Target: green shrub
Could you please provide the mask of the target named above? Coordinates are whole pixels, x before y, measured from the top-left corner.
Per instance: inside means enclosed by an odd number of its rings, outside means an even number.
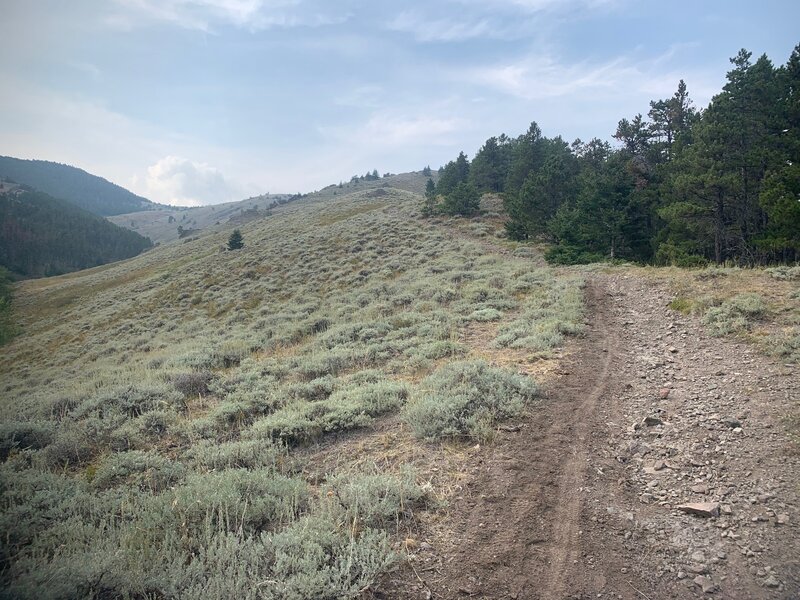
[[[494,343],[500,347],[523,348],[539,351],[545,351],[561,345],[565,335],[575,335],[583,330],[583,309],[582,280],[575,278],[566,278],[556,281],[549,275],[549,281],[538,283],[523,279],[518,286],[527,289],[530,285],[530,291],[525,303],[521,317],[501,328]]]
[[[249,439],[226,443],[220,443],[209,440],[203,440],[196,443],[188,450],[185,456],[192,463],[195,468],[205,471],[219,471],[227,469],[270,469],[278,471],[289,462],[285,446],[274,443],[268,439]]]
[[[800,265],[792,266],[785,265],[767,269],[764,271],[774,279],[788,281],[795,281],[800,279]]]
[[[723,335],[747,331],[751,326],[753,321],[765,313],[766,307],[761,297],[756,294],[749,293],[735,296],[725,301],[721,305],[709,308],[705,314],[703,321],[710,329],[714,335]]]
[[[168,460],[154,452],[134,451],[115,453],[108,456],[102,461],[95,472],[91,482],[93,487],[102,489],[122,485],[132,486],[157,493],[165,490],[183,479],[186,471],[182,464]]]
[[[182,394],[165,383],[146,382],[102,390],[92,397],[81,403],[74,413],[76,417],[94,416],[102,419],[114,415],[130,418],[134,418],[151,411],[168,408],[183,409],[184,405],[184,399]]]
[[[495,321],[503,317],[503,313],[493,308],[484,308],[473,311],[466,319],[472,321],[484,322]]]
[[[55,424],[50,422],[14,422],[0,423],[0,459],[5,460],[14,449],[40,449],[52,442],[55,436]]]
[[[417,437],[429,439],[444,437],[486,437],[480,434],[501,421],[520,414],[526,403],[535,397],[537,389],[535,383],[529,378],[507,371],[491,367],[483,362],[458,362],[448,364],[432,374],[421,383],[419,394],[403,409],[403,417]]]
[[[328,375],[306,382],[300,382],[289,385],[287,388],[288,395],[292,397],[310,401],[325,399],[332,394],[336,386],[336,378],[330,375]]]
[[[243,530],[253,532],[291,523],[306,505],[309,495],[308,487],[301,479],[288,477],[263,469],[250,471],[242,469],[228,469],[223,471],[188,475],[184,484],[174,490],[171,502],[172,509],[179,521],[191,529],[205,527],[209,522],[227,531]]]
[[[323,492],[344,510],[347,522],[352,526],[357,523],[362,527],[385,527],[403,518],[411,515],[413,510],[425,496],[425,492],[416,482],[415,472],[406,468],[397,476],[379,473],[376,466],[372,473],[343,474],[330,479],[323,488]]]
[[[78,466],[84,464],[93,458],[99,450],[99,441],[93,437],[83,424],[73,423],[62,423],[53,442],[42,450],[42,457],[46,466],[51,468],[73,466]]]
[[[214,378],[214,374],[209,371],[203,370],[201,371],[193,371],[182,373],[172,376],[171,381],[175,388],[186,397],[204,396],[209,394],[209,385]]]

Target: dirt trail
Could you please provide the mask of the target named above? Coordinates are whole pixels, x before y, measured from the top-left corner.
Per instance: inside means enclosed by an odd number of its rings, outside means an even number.
[[[799,471],[780,418],[795,407],[800,384],[793,366],[779,365],[744,344],[708,337],[698,322],[667,310],[668,291],[638,278],[621,275],[595,275],[586,286],[588,329],[529,418],[500,430],[497,439],[482,449],[468,481],[452,500],[445,521],[420,533],[421,547],[412,553],[407,566],[375,596],[387,598],[496,599],[623,598],[800,598]],[[679,512],[674,506],[686,502],[720,502],[722,515],[706,520]]]

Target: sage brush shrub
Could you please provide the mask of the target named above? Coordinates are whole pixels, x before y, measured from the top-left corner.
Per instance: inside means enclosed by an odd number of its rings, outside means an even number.
[[[248,469],[270,469],[276,471],[282,471],[289,463],[288,453],[285,446],[275,443],[268,439],[250,439],[225,443],[209,440],[200,440],[187,450],[185,457],[194,468],[203,471],[220,471],[233,468]]]
[[[399,476],[378,473],[376,467],[372,473],[354,474],[343,474],[330,479],[323,488],[327,498],[334,502],[344,511],[348,523],[352,526],[357,523],[361,527],[385,527],[405,516],[410,516],[415,508],[424,500],[426,493],[416,482],[416,476],[413,470],[407,468],[402,470]]]
[[[711,330],[714,335],[723,335],[747,331],[751,326],[753,321],[762,316],[766,310],[766,306],[760,296],[756,294],[740,294],[725,301],[719,306],[709,308],[704,315],[703,321]]]
[[[97,468],[91,481],[93,487],[102,489],[121,485],[125,485],[155,492],[161,492],[180,481],[185,476],[186,470],[182,464],[174,462],[153,452],[134,451],[115,453],[106,457]]]
[[[471,362],[455,362],[444,366],[422,381],[417,396],[408,403],[402,413],[404,419],[417,437],[428,439],[451,437],[482,437],[486,430],[501,421],[519,415],[527,403],[537,395],[537,386],[531,379],[506,370],[495,368],[481,361]]]
[[[16,422],[0,423],[0,459],[5,460],[13,450],[40,449],[51,443],[55,436],[55,424],[51,422]]]

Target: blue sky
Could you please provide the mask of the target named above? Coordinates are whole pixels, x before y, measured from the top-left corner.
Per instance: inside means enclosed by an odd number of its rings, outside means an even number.
[[[307,192],[370,170],[402,172],[445,163],[463,149],[471,157],[487,137],[504,132],[515,137],[535,119],[548,136],[610,139],[618,120],[648,110],[649,100],[670,97],[683,77],[697,106],[703,107],[724,83],[729,58],[743,47],[783,64],[799,41],[800,2],[577,0],[455,0],[398,2],[341,0],[8,0],[3,3],[0,36],[0,154],[74,164],[159,202],[192,205],[236,200],[262,192]]]

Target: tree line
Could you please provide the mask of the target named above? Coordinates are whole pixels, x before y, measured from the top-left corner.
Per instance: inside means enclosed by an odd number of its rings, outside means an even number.
[[[595,138],[588,142],[545,137],[535,122],[520,137],[489,137],[470,162],[464,152],[441,169],[437,184],[429,179],[422,211],[424,217],[440,213],[469,216],[478,213],[480,193],[500,193],[508,214],[507,233],[513,239],[549,241],[548,258],[556,262],[571,263],[613,259],[685,266],[710,263],[760,264],[800,260],[800,44],[784,66],[775,67],[765,54],[753,62],[751,53],[743,49],[732,60],[726,83],[705,110],[695,109],[683,80],[671,98],[651,101],[649,113],[620,120],[614,136],[619,147]]]
[[[103,218],[83,210],[67,202],[23,186],[17,186],[12,189],[0,190],[0,264],[19,277],[35,277],[56,275],[91,267],[134,256],[153,246],[151,240],[129,230],[117,226]]]

